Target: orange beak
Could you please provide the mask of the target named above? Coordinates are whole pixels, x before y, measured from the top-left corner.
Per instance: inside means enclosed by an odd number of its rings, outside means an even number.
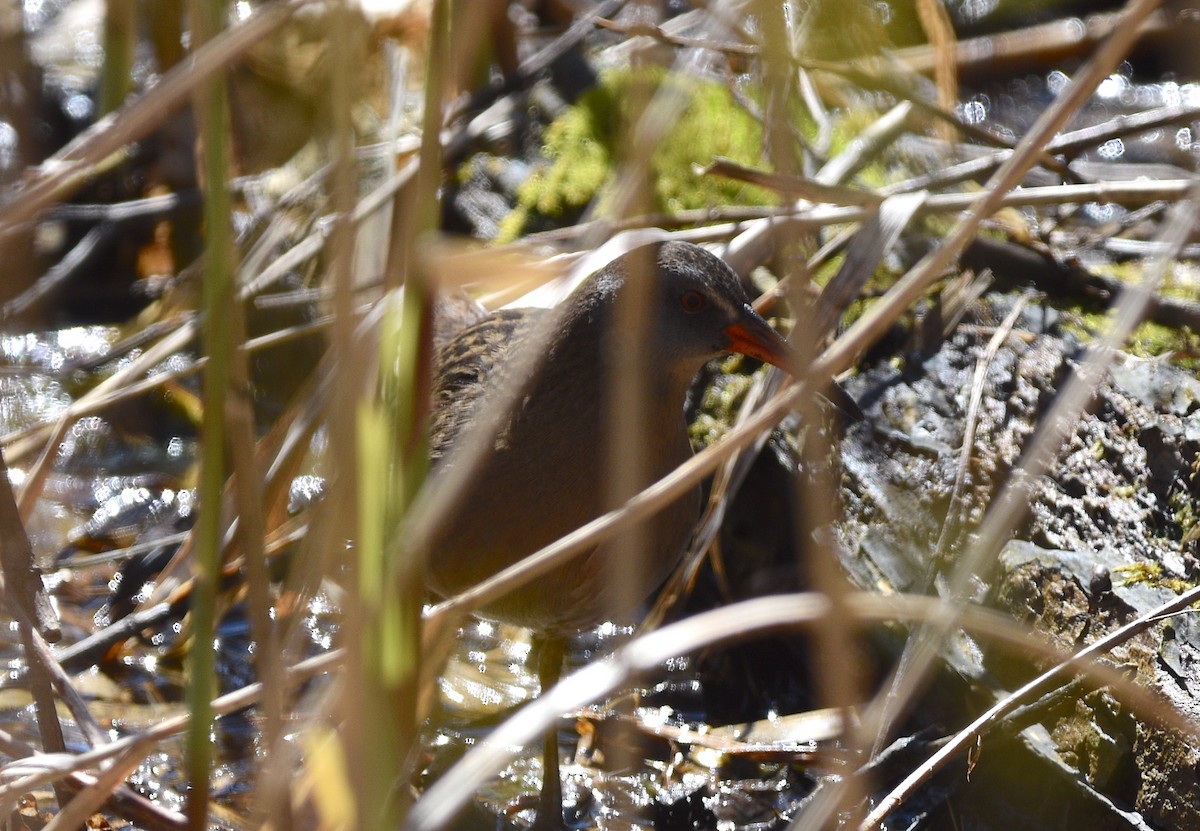
[[[796,377],[801,377],[799,354],[765,320],[746,305],[744,317],[738,322],[725,327],[724,331],[730,341],[728,349],[771,364]],[[864,415],[854,399],[830,378],[820,391],[821,396],[853,421],[864,420]]]
[[[766,321],[746,305],[743,318],[738,322],[727,326],[724,330],[730,341],[728,349],[771,364],[793,375],[797,374],[799,362],[797,353]]]

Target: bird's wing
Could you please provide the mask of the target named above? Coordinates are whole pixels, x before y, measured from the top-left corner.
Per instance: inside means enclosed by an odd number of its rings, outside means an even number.
[[[513,349],[546,310],[531,308],[499,310],[459,333],[437,353],[433,369],[434,383],[431,419],[430,457],[435,462],[441,459],[455,442],[463,429],[474,417],[482,399],[489,390],[501,387],[505,382],[505,367]]]

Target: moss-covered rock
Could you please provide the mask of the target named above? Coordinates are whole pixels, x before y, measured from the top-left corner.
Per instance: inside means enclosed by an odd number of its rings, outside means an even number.
[[[612,71],[601,76],[601,82],[547,127],[543,152],[547,161],[518,190],[518,205],[503,224],[500,239],[510,240],[534,227],[571,222],[598,198],[597,211],[604,214],[606,194],[624,152],[642,152],[643,148],[626,148],[627,129],[635,116],[636,86],[649,83],[656,91],[667,85],[688,97],[682,116],[650,155],[654,210],[669,212],[717,206],[773,204],[778,198],[766,189],[721,177],[697,175],[695,165],[708,165],[719,155],[747,165],[762,166],[763,135],[760,123],[738,104],[725,84],[656,70]]]

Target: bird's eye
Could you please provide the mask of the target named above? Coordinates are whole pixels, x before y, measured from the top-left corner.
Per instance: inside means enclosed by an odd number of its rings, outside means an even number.
[[[705,308],[707,302],[704,294],[696,290],[688,290],[683,293],[680,299],[681,305],[684,311],[690,313],[696,313]]]

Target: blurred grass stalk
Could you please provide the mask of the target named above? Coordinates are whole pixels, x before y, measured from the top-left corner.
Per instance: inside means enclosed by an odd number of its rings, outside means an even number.
[[[380,328],[378,380],[375,395],[360,399],[355,411],[358,513],[355,579],[350,580],[346,642],[351,670],[348,686],[343,689],[343,737],[359,829],[396,828],[407,810],[420,736],[419,689],[421,670],[422,554],[407,543],[401,528],[429,465],[427,432],[431,335],[432,292],[419,249],[438,226],[438,191],[441,183],[443,107],[447,82],[451,14],[448,0],[434,2],[429,32],[421,138],[416,176],[396,201],[386,282],[403,281],[403,296],[390,295],[381,302],[391,303]],[[334,99],[346,102],[341,111],[335,110],[340,180],[335,182],[335,206],[340,220],[349,222],[355,191],[348,80],[354,67],[342,48],[339,74],[348,84]],[[348,235],[339,251],[337,293],[352,301],[352,243]],[[336,304],[339,317],[353,308]]]
[[[196,91],[195,106],[200,146],[198,160],[205,199],[204,215],[206,238],[203,281],[203,349],[208,361],[203,381],[204,417],[202,428],[201,471],[194,591],[191,608],[193,638],[189,655],[188,706],[192,717],[187,734],[187,773],[190,786],[186,803],[189,828],[199,831],[207,827],[208,804],[211,796],[212,734],[215,656],[214,641],[217,591],[223,531],[222,494],[225,478],[226,419],[225,402],[231,375],[232,342],[231,313],[235,299],[233,288],[234,259],[231,204],[226,184],[230,178],[231,132],[226,74],[217,72],[203,82]],[[193,25],[194,48],[198,48],[222,30],[226,15],[226,0],[193,0],[190,9]]]
[[[104,64],[100,94],[100,114],[107,114],[117,109],[133,89],[133,65],[137,34],[137,10],[135,0],[107,0],[104,24]]]
[[[807,426],[800,450],[803,473],[792,478],[794,539],[808,543],[797,545],[795,567],[830,604],[830,613],[815,620],[812,635],[813,670],[818,706],[841,711],[845,735],[852,735],[853,708],[864,696],[857,621],[846,606],[851,587],[840,564],[833,536],[824,531],[836,527],[842,495],[826,460],[840,456],[838,446],[816,429],[823,417],[815,395],[809,394],[797,401],[801,423]],[[800,48],[829,34],[811,30],[814,25],[811,14],[796,20],[771,0],[756,0],[753,9],[759,15],[762,34],[760,74],[766,100],[764,111],[765,155],[773,172],[797,176],[805,169],[800,147],[794,139],[789,116],[796,104],[808,106],[799,89],[799,78],[794,67]],[[807,371],[822,345],[811,305],[804,300],[806,286],[811,284],[806,252],[821,248],[820,235],[783,226],[776,230],[774,267],[787,281],[792,328],[789,340],[800,356],[801,367]],[[864,798],[861,780],[850,776],[817,808],[827,811],[829,817],[848,812]],[[812,372],[799,379],[817,389]],[[810,111],[814,121],[820,114]]]

